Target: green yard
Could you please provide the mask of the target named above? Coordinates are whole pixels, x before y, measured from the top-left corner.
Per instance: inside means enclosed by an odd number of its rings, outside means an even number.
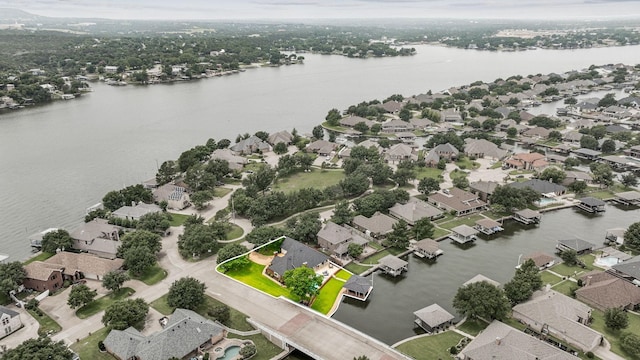
[[[355,263],[356,262],[352,262],[345,266],[345,269],[355,274],[361,274],[371,268],[371,266],[360,265]]]
[[[310,172],[299,172],[284,178],[279,178],[277,182],[273,185],[273,189],[288,193],[299,190],[303,188],[308,188],[323,189],[332,185],[338,184],[345,177],[343,170],[323,170],[312,168]]]
[[[54,253],[41,252],[37,254],[37,255],[30,258],[24,262],[24,265],[26,265],[35,261],[43,261],[55,255]]]
[[[98,346],[99,341],[103,341],[107,336],[109,332],[109,329],[105,327],[78,342],[77,342],[70,346],[71,349],[78,354],[81,360],[88,359],[95,360],[115,360],[116,358],[106,352],[100,352]]]
[[[232,190],[232,189],[224,187],[216,187],[213,192],[214,196],[220,198],[225,196],[231,192]]]
[[[285,287],[280,285],[276,282],[265,275],[262,274],[265,267],[265,265],[260,265],[254,262],[250,262],[250,265],[241,269],[231,270],[225,274],[241,282],[275,297],[283,296],[291,299],[297,302],[299,299],[290,293],[290,291]]]
[[[250,359],[254,360],[269,360],[273,358],[277,355],[282,352],[282,350],[263,336],[260,334],[248,336],[241,336],[229,333],[227,336],[229,338],[236,338],[245,340],[249,340],[253,341],[256,346],[257,350],[256,354]]]
[[[620,344],[619,337],[622,332],[631,332],[635,334],[640,334],[640,316],[636,314],[628,312],[629,326],[625,329],[621,331],[614,331],[607,328],[604,321],[604,312],[594,309],[592,312],[593,321],[591,327],[595,330],[603,334],[611,344],[611,350],[615,353],[629,359],[629,356],[621,349]]]
[[[231,240],[236,239],[240,237],[244,234],[244,230],[239,226],[231,223],[229,223],[230,227],[230,229],[225,235],[225,239],[227,240]]]
[[[468,318],[462,325],[458,327],[458,329],[464,332],[473,336],[476,336],[489,325],[488,323],[482,320],[478,319],[472,319]]]
[[[393,248],[388,248],[384,250],[370,256],[361,261],[362,264],[376,265],[380,259],[388,255],[396,255],[401,253],[405,250]]]
[[[154,265],[148,269],[143,273],[139,276],[135,276],[132,274],[130,274],[131,278],[134,279],[139,280],[150,286],[155,284],[166,278],[167,272],[158,265]]]
[[[76,312],[76,316],[82,319],[87,318],[105,309],[114,302],[120,300],[124,299],[132,295],[136,291],[132,289],[127,287],[125,287],[118,290],[117,292],[113,292],[97,299],[86,305],[80,308]]]
[[[170,225],[173,227],[182,226],[189,217],[189,215],[174,213],[169,213],[171,212],[167,213],[171,216]]]
[[[577,283],[570,280],[566,280],[559,283],[558,283],[552,287],[552,289],[567,296],[572,297],[571,292],[572,289],[577,289],[578,287]]]
[[[423,179],[424,178],[439,178],[443,172],[444,171],[434,167],[417,167],[415,170],[415,178],[419,180]]]
[[[31,315],[39,324],[38,335],[44,335],[53,334],[58,332],[62,330],[61,326],[57,322],[51,318],[45,313],[41,311],[37,313],[33,310],[27,310]]]
[[[540,272],[540,274],[544,285],[545,284],[551,284],[552,286],[563,280],[561,278],[547,271]]]
[[[572,266],[562,263],[555,265],[549,269],[561,275],[566,276],[572,276],[575,274],[579,274],[588,272],[595,269],[600,269],[594,266],[593,263],[595,259],[595,256],[590,254],[578,256],[578,258],[583,261],[586,267],[584,268],[576,265]]]
[[[317,296],[312,304],[311,308],[325,315],[329,313],[332,308],[335,301],[345,282],[337,279],[332,278],[325,283],[322,287],[318,296]]]
[[[349,279],[352,275],[352,274],[345,270],[341,270],[334,275],[334,276],[339,279],[345,280],[345,281]]]
[[[451,232],[447,230],[439,228],[440,227],[434,227],[434,232],[432,237],[435,239],[438,239],[445,236],[449,235]]]
[[[443,223],[439,223],[438,226],[445,229],[449,230],[460,225],[467,225],[473,227],[476,221],[485,218],[479,214],[475,214],[475,215],[459,217],[449,221]]]
[[[467,157],[466,156],[461,159],[455,162],[455,163],[459,168],[464,170],[466,169],[470,170],[472,169],[476,169],[480,167],[480,163],[471,160]]]
[[[449,350],[453,346],[457,345],[463,336],[452,331],[448,331],[439,334],[423,337],[406,342],[396,347],[397,350],[415,359],[428,360],[433,360],[450,359],[451,356]]]

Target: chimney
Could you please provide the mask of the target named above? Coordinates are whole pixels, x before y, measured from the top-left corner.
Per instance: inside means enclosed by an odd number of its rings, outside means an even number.
[[[591,282],[592,278],[592,277],[593,276],[589,275],[586,280],[585,286],[589,286]]]
[[[501,339],[500,337],[496,337],[495,342],[495,344],[499,346],[500,344],[501,346]]]
[[[136,206],[136,202],[135,201],[131,201],[131,206],[134,207]]]

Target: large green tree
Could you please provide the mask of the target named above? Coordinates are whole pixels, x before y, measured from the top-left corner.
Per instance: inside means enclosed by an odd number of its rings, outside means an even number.
[[[629,320],[627,312],[620,308],[607,308],[604,315],[605,319],[605,323],[606,327],[612,330],[616,331],[627,328],[629,325]]]
[[[507,211],[511,211],[513,209],[519,210],[527,207],[533,204],[533,202],[539,199],[541,195],[536,191],[528,187],[521,189],[509,186],[497,186],[490,198],[492,204],[502,205]]]
[[[66,230],[62,229],[58,229],[47,233],[43,236],[42,243],[42,251],[50,253],[56,253],[57,249],[61,249],[70,250],[73,244],[73,240],[70,235]]]
[[[258,170],[253,173],[248,175],[242,182],[244,186],[250,194],[256,194],[260,192],[264,193],[268,187],[272,184],[276,174],[275,170],[268,165],[262,165]]]
[[[624,332],[619,337],[620,341],[620,345],[623,350],[630,356],[634,359],[640,358],[640,335],[632,332]]]
[[[104,275],[102,279],[102,283],[103,287],[111,291],[116,292],[121,288],[124,283],[130,279],[129,275],[125,272],[115,270],[117,271],[112,271],[108,272]]]
[[[533,292],[541,288],[542,284],[542,280],[538,268],[532,259],[528,259],[517,268],[514,276],[511,281],[510,281],[504,285],[504,291],[507,297],[511,302],[514,305],[518,304],[527,300],[532,296]]]
[[[594,182],[598,183],[605,187],[611,186],[614,182],[614,178],[612,170],[610,166],[606,164],[594,162],[590,164],[590,169],[593,175]]]
[[[196,279],[191,277],[184,277],[173,282],[169,290],[167,301],[168,305],[175,308],[183,308],[193,310],[199,307],[205,301],[205,291],[206,287],[203,283]]]
[[[316,275],[313,269],[303,266],[285,271],[283,278],[284,283],[291,291],[295,295],[306,302],[312,297],[319,293],[319,289],[322,283],[323,279],[321,275]]]
[[[26,272],[22,263],[18,261],[13,262],[5,263],[0,263],[0,294],[7,295],[11,291],[17,289],[19,285],[21,285],[26,276]]]
[[[102,318],[102,323],[111,329],[122,330],[132,326],[140,330],[143,326],[149,310],[149,306],[142,298],[137,298],[135,299],[131,299],[116,301],[107,308]]]
[[[540,174],[539,179],[543,180],[547,180],[554,183],[558,184],[562,182],[565,178],[566,177],[566,173],[560,169],[555,167],[548,167]]]
[[[218,251],[216,260],[217,264],[219,264],[227,260],[243,254],[249,250],[245,246],[235,243],[227,244]]]
[[[286,230],[282,228],[270,226],[261,226],[255,228],[247,235],[245,239],[249,242],[257,246],[262,245],[270,241],[286,234]]]
[[[83,306],[91,302],[97,295],[97,291],[93,289],[90,289],[87,285],[83,284],[79,284],[72,287],[71,291],[68,298],[67,303],[70,307],[72,309]]]
[[[432,237],[434,233],[434,226],[428,217],[425,217],[415,222],[415,223],[412,229],[412,232],[416,240],[419,240]]]
[[[438,179],[425,177],[420,180],[418,186],[418,191],[424,194],[429,194],[436,191],[440,190],[440,183]]]
[[[315,212],[310,212],[301,214],[286,221],[287,231],[291,237],[299,241],[313,244],[317,243],[317,234],[322,228],[322,224],[319,217],[319,213]]]
[[[126,233],[125,235],[121,237],[121,244],[118,250],[118,257],[124,258],[124,255],[129,249],[142,246],[146,247],[150,250],[153,255],[157,254],[161,250],[162,246],[161,240],[162,242],[161,236],[157,234],[147,230],[138,230]]]
[[[4,360],[22,360],[26,359],[37,360],[71,360],[75,357],[73,353],[63,341],[54,342],[51,338],[45,336],[32,339],[28,339],[16,347],[8,350],[0,357]]]
[[[394,224],[392,232],[387,235],[386,243],[390,246],[400,249],[406,249],[409,244],[410,231],[409,233],[408,224],[404,220],[400,219],[397,223]]]
[[[157,263],[157,259],[155,253],[146,246],[145,245],[142,245],[129,248],[124,252],[123,257],[124,262],[123,263],[124,267],[136,276],[140,275],[153,266]]]
[[[331,221],[339,225],[341,225],[346,223],[350,223],[353,219],[353,211],[351,210],[351,206],[349,202],[345,200],[337,202],[332,216]]]
[[[139,230],[146,230],[159,235],[164,235],[170,226],[170,222],[167,214],[162,212],[155,212],[153,213],[149,213],[142,216],[139,218],[136,228]]]
[[[505,318],[511,308],[509,301],[502,290],[495,286],[484,281],[469,284],[458,289],[453,301],[453,307],[460,313],[466,316],[473,317],[477,317],[489,320],[495,319],[500,320]]]
[[[218,248],[218,240],[223,239],[225,235],[225,231],[222,231],[214,226],[201,224],[195,224],[186,227],[184,233],[179,236],[178,243],[178,248],[181,255],[185,258],[200,257],[206,254],[212,254],[216,252]]]
[[[635,222],[628,227],[624,234],[624,244],[629,247],[636,249],[640,249],[640,222]]]

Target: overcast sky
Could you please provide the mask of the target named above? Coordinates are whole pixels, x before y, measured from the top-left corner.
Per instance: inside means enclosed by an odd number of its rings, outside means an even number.
[[[534,18],[538,19],[585,18],[640,17],[640,0],[634,0],[170,0],[0,0],[0,8],[15,8],[46,16],[67,17],[94,17],[118,19],[295,19],[318,18],[418,18],[441,17],[470,18]]]

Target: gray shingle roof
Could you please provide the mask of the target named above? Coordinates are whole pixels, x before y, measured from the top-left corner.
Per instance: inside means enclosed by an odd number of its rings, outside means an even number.
[[[612,266],[613,269],[619,272],[627,275],[632,277],[636,279],[640,279],[640,259],[636,258],[626,262]]]
[[[606,203],[602,200],[592,197],[586,197],[580,199],[580,202],[586,205],[591,207],[598,206],[604,206]]]
[[[0,306],[0,316],[1,318],[4,313],[12,318],[16,316],[19,316],[19,313],[3,306]]]
[[[577,239],[558,240],[558,243],[563,245],[576,251],[579,252],[593,248],[595,245],[591,243],[581,239]]]
[[[270,265],[269,264],[269,269],[282,276],[286,270],[294,269],[300,267],[305,263],[308,267],[312,268],[330,259],[320,252],[288,237],[282,243],[281,248],[285,253],[281,256],[275,256]]]
[[[414,315],[420,319],[432,328],[436,327],[454,319],[454,316],[437,304],[433,304],[424,308],[414,312]]]
[[[379,264],[390,268],[396,270],[400,269],[404,267],[409,264],[407,262],[395,256],[391,255],[387,255],[378,261]]]
[[[523,182],[514,182],[507,185],[515,188],[522,189],[528,187],[542,194],[549,193],[559,193],[564,192],[568,189],[561,185],[553,183],[548,181],[537,179],[533,179]]]
[[[346,289],[356,293],[365,294],[369,291],[372,286],[372,279],[369,277],[364,277],[357,275],[352,275],[346,282],[342,287]]]

